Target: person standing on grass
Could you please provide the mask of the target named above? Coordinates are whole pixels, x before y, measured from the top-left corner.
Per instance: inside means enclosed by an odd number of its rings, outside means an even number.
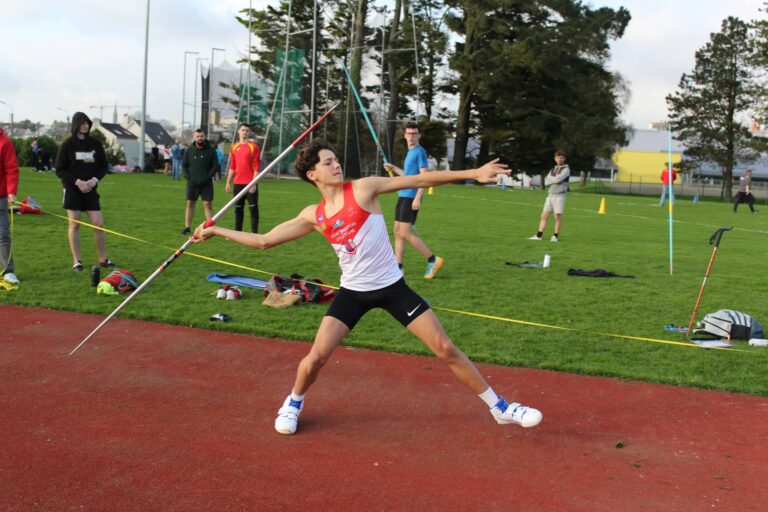
[[[248,138],[251,130],[249,125],[242,123],[237,130],[239,141],[233,145],[230,151],[229,166],[224,190],[228,193],[234,183],[233,195],[237,195],[249,184],[260,171],[260,147]],[[258,207],[258,185],[253,185],[245,196],[238,201],[235,206],[235,231],[242,231],[244,216],[244,207],[247,200],[251,223],[251,232],[258,233],[259,212]]]
[[[184,150],[180,143],[180,141],[177,137],[174,144],[170,150],[171,154],[172,166],[171,176],[173,180],[179,180],[181,171],[183,154],[184,154]]]
[[[554,232],[550,240],[552,242],[558,242],[561,226],[561,221],[564,210],[566,195],[568,191],[568,180],[570,175],[570,171],[569,167],[566,163],[566,153],[561,150],[557,150],[554,155],[555,165],[549,172],[546,177],[544,182],[544,186],[549,186],[548,194],[540,217],[540,221],[537,233],[528,239],[541,241],[550,215],[554,212],[555,218]]]
[[[9,209],[15,201],[18,188],[19,176],[18,162],[12,141],[5,134],[4,130],[0,127],[0,264],[2,268],[3,281],[11,285],[19,285],[19,280],[14,272],[9,215],[14,214]]]
[[[218,167],[218,158],[215,150],[206,139],[202,129],[196,129],[193,136],[194,142],[184,153],[182,165],[182,173],[187,181],[186,194],[185,226],[181,233],[186,236],[190,234],[197,199],[202,198],[206,219],[209,220],[213,217],[212,204],[214,194],[213,179]]]
[[[215,180],[220,182],[223,181],[224,163],[224,154],[222,149],[219,143],[213,144],[217,158],[217,171],[215,176]]]
[[[166,145],[162,150],[164,166],[163,169],[165,177],[171,175],[171,165],[172,161],[171,148]]]
[[[738,191],[734,199],[733,211],[735,214],[740,203],[745,203],[749,206],[751,213],[756,213],[759,211],[754,209],[754,197],[751,190],[752,169],[746,169],[744,176],[739,177]]]
[[[322,197],[320,203],[307,206],[293,219],[280,224],[265,234],[244,233],[215,226],[207,227],[203,224],[196,229],[194,240],[198,243],[218,236],[248,247],[264,250],[299,238],[314,232],[323,233],[337,253],[342,272],[340,288],[322,320],[309,353],[299,363],[291,393],[285,398],[275,421],[275,429],[282,434],[295,434],[299,416],[303,408],[305,395],[334,351],[365,314],[373,308],[383,308],[427,346],[458,378],[487,404],[494,419],[501,424],[514,423],[528,428],[540,424],[542,415],[538,410],[515,403],[510,404],[494,392],[473,364],[449,338],[427,302],[407,286],[403,278],[392,248],[378,196],[399,190],[420,188],[471,179],[483,182],[494,182],[498,173],[508,174],[508,169],[494,160],[475,170],[423,173],[392,178],[368,177],[345,183],[342,170],[332,146],[321,139],[315,139],[300,149],[295,166],[297,173],[301,178],[317,187]]]
[[[395,216],[394,228],[395,246],[394,250],[398,266],[402,271],[406,244],[409,243],[415,248],[427,259],[427,265],[423,278],[432,280],[445,261],[434,254],[414,230],[416,220],[424,193],[424,188],[399,190]],[[408,148],[403,170],[390,163],[384,164],[384,168],[389,172],[393,172],[401,176],[412,176],[429,172],[429,166],[427,152],[419,143],[421,134],[418,125],[414,123],[410,123],[405,126],[404,135]]]
[[[660,199],[659,206],[663,206],[667,195],[669,192],[669,187],[674,185],[677,178],[677,170],[673,167],[672,171],[671,180],[670,179],[670,175],[668,167],[665,167],[660,175],[660,179],[663,185],[662,189],[662,193]],[[672,201],[673,206],[675,201]],[[670,193],[670,199],[672,196]]]
[[[68,222],[68,238],[73,260],[72,271],[83,272],[80,249],[80,236],[79,232],[81,213],[85,210],[91,224],[95,226],[94,235],[100,266],[106,268],[114,268],[115,264],[107,258],[104,232],[100,229],[104,224],[97,187],[106,174],[108,165],[103,147],[97,138],[90,136],[91,120],[85,113],[77,112],[72,116],[72,136],[65,140],[59,148],[55,165],[56,173],[62,183],[64,191],[63,207],[67,210]]]

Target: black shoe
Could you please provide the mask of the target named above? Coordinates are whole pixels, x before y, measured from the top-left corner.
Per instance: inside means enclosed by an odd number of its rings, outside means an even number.
[[[191,231],[189,227],[185,227],[182,231],[181,234],[184,235],[190,235],[191,233]]]
[[[107,258],[104,262],[99,262],[99,266],[102,268],[116,268],[117,266],[116,264]]]
[[[76,272],[82,272],[83,270],[83,265],[81,261],[79,260],[72,266],[72,270]]]

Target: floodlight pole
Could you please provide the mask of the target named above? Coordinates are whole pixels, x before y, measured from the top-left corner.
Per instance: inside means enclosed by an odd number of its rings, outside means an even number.
[[[225,49],[217,48],[211,48],[211,57],[208,76],[209,83],[208,106],[208,115],[207,122],[206,136],[210,141],[211,129],[213,89],[213,79],[214,57],[214,51],[226,51]]]
[[[140,137],[139,160],[139,166],[142,172],[145,170],[145,146],[146,124],[146,110],[147,88],[148,60],[148,46],[149,26],[150,0],[147,0],[146,5],[145,37],[144,56],[143,78],[142,95],[142,107],[141,116]]]
[[[201,60],[202,61],[209,60],[206,58],[202,58],[198,57],[196,60],[195,73],[195,79],[194,84],[195,84],[193,104],[193,128],[197,129],[202,127],[202,121],[200,124],[196,124],[197,122],[197,105],[198,107],[197,98],[197,86],[200,73],[200,68],[199,64]],[[200,105],[202,112],[202,99]]]
[[[251,92],[250,88],[251,68],[252,39],[252,0],[249,0],[249,10],[248,14],[249,18],[248,25],[248,61],[247,59],[246,90],[245,99],[246,105],[246,122],[250,127],[250,102]],[[243,105],[243,99],[241,95],[240,105]],[[241,122],[239,118],[237,122]],[[242,89],[241,94],[242,96]]]
[[[186,78],[187,56],[188,54],[192,54],[199,55],[199,52],[185,51],[184,54],[183,80],[182,95],[182,106],[180,138],[183,140],[184,129],[185,119],[186,99],[185,95],[186,87]]]
[[[314,123],[315,115],[315,94],[316,82],[317,60],[317,37],[318,33],[317,20],[317,0],[313,0],[313,27],[312,50],[311,86],[310,109],[310,125]],[[310,139],[313,139],[313,134],[310,134]]]
[[[288,66],[289,50],[289,46],[291,31],[292,0],[289,0],[288,7],[288,15],[286,21],[285,50],[284,54],[283,69],[284,79],[281,100],[280,127],[278,134],[278,148],[282,149],[283,126],[285,111],[285,103]],[[277,177],[280,178],[280,169],[278,166],[277,171]]]

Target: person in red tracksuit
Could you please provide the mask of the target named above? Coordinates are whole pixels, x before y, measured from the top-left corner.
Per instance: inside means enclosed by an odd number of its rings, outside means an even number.
[[[250,183],[260,170],[260,149],[256,143],[248,139],[251,129],[248,124],[242,123],[237,129],[239,141],[233,145],[230,151],[229,166],[225,187],[225,191],[229,193],[231,189],[234,195],[238,194]],[[244,207],[247,200],[251,221],[251,233],[257,233],[259,217],[258,202],[258,185],[253,185],[245,196],[238,200],[235,206],[235,231],[242,231],[244,216]]]
[[[0,265],[2,273],[1,279],[11,285],[18,285],[19,281],[14,272],[14,265],[11,244],[11,235],[9,225],[9,216],[14,213],[9,208],[16,200],[19,177],[18,164],[14,147],[12,142],[0,128]]]

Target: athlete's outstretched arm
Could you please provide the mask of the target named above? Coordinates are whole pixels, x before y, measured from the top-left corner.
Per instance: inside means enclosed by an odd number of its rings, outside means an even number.
[[[500,164],[497,158],[476,169],[457,171],[434,171],[411,176],[399,176],[391,178],[378,177],[364,178],[356,181],[356,188],[361,187],[367,192],[373,195],[383,194],[409,188],[423,188],[472,179],[481,183],[496,182],[498,173],[509,175],[510,171],[505,164]]]
[[[244,246],[265,250],[304,236],[315,230],[314,213],[317,205],[309,205],[298,216],[276,226],[266,234],[250,233],[223,228],[215,225],[207,228],[202,224],[195,229],[194,236],[195,242],[199,243],[215,236],[224,237]]]

